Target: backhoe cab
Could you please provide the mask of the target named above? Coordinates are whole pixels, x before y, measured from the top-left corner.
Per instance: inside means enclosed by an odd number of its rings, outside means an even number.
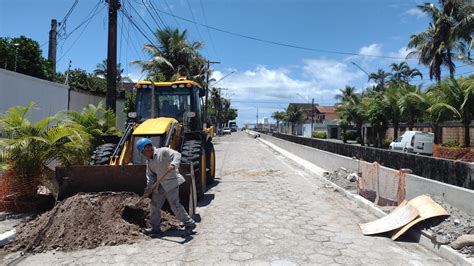
[[[135,143],[143,136],[151,139],[155,147],[167,147],[181,152],[182,157],[180,170],[187,182],[180,186],[180,197],[183,204],[190,214],[194,213],[196,202],[196,197],[202,196],[206,190],[206,186],[214,181],[215,173],[215,152],[212,142],[213,128],[203,128],[203,103],[202,98],[205,94],[204,89],[194,82],[187,80],[179,80],[174,82],[160,82],[140,81],[135,85],[136,97],[136,112],[129,114],[130,121],[123,135],[117,143],[107,143],[98,147],[94,152],[91,158],[91,166],[74,166],[57,170],[57,178],[60,185],[59,197],[64,198],[80,192],[121,191],[131,191],[141,195],[145,185],[145,158],[135,149]]]

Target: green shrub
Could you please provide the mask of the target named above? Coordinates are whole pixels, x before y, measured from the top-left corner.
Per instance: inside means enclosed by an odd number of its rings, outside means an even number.
[[[313,131],[312,133],[312,137],[314,138],[318,138],[323,139],[327,138],[327,132],[325,131]]]
[[[460,147],[460,145],[458,141],[454,140],[455,141],[449,141],[445,143],[441,144],[440,145],[440,146],[445,147],[453,148],[456,147]]]
[[[392,140],[390,139],[384,139],[382,145],[384,147],[389,147],[389,146],[392,142]]]

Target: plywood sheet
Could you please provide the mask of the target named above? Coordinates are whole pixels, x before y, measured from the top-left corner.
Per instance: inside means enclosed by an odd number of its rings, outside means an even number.
[[[417,210],[414,206],[408,205],[401,205],[395,209],[389,214],[377,220],[367,223],[359,225],[363,234],[366,235],[370,235],[382,233],[392,231],[402,227],[414,220],[419,215]]]
[[[396,230],[392,233],[391,240],[395,240],[405,233],[409,229],[413,226],[422,221],[426,219],[441,216],[449,216],[446,210],[441,206],[435,202],[427,195],[423,195],[415,198],[411,200],[407,203],[407,206],[412,206],[418,211],[419,215],[417,218],[400,228]]]

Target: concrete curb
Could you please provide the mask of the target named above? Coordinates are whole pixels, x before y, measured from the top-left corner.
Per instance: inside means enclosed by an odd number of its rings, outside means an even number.
[[[358,206],[368,211],[372,214],[379,218],[383,217],[387,214],[384,212],[373,203],[359,195],[350,192],[321,176],[321,174],[324,170],[305,160],[267,141],[257,137],[257,140],[288,158],[299,164],[308,170],[316,174],[318,178],[327,184],[335,188],[339,192],[340,192],[347,198],[356,202]],[[445,245],[438,245],[431,240],[433,239],[429,237],[429,233],[423,230],[414,229],[408,230],[408,235],[412,238],[418,240],[419,244],[431,251],[438,254],[445,259],[456,265],[474,265],[474,259],[465,257],[450,247]],[[247,131],[248,135],[255,136],[255,132]],[[322,170],[317,171],[318,168]]]

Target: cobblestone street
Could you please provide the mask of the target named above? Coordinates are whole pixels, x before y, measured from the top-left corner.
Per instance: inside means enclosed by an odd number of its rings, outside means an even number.
[[[449,263],[415,243],[405,242],[394,242],[385,236],[369,237],[361,234],[357,224],[374,220],[374,216],[325,186],[318,178],[244,133],[238,132],[228,136],[216,138],[217,164],[217,182],[199,204],[198,211],[201,217],[196,234],[186,239],[175,236],[167,236],[127,246],[104,247],[67,253],[50,252],[27,257],[17,261],[24,264],[52,264],[64,263],[83,264],[87,263],[156,264],[164,263],[205,265],[209,264],[290,265],[303,264],[314,265],[348,264],[391,265],[445,265]],[[8,255],[4,262],[14,259],[15,255]]]

